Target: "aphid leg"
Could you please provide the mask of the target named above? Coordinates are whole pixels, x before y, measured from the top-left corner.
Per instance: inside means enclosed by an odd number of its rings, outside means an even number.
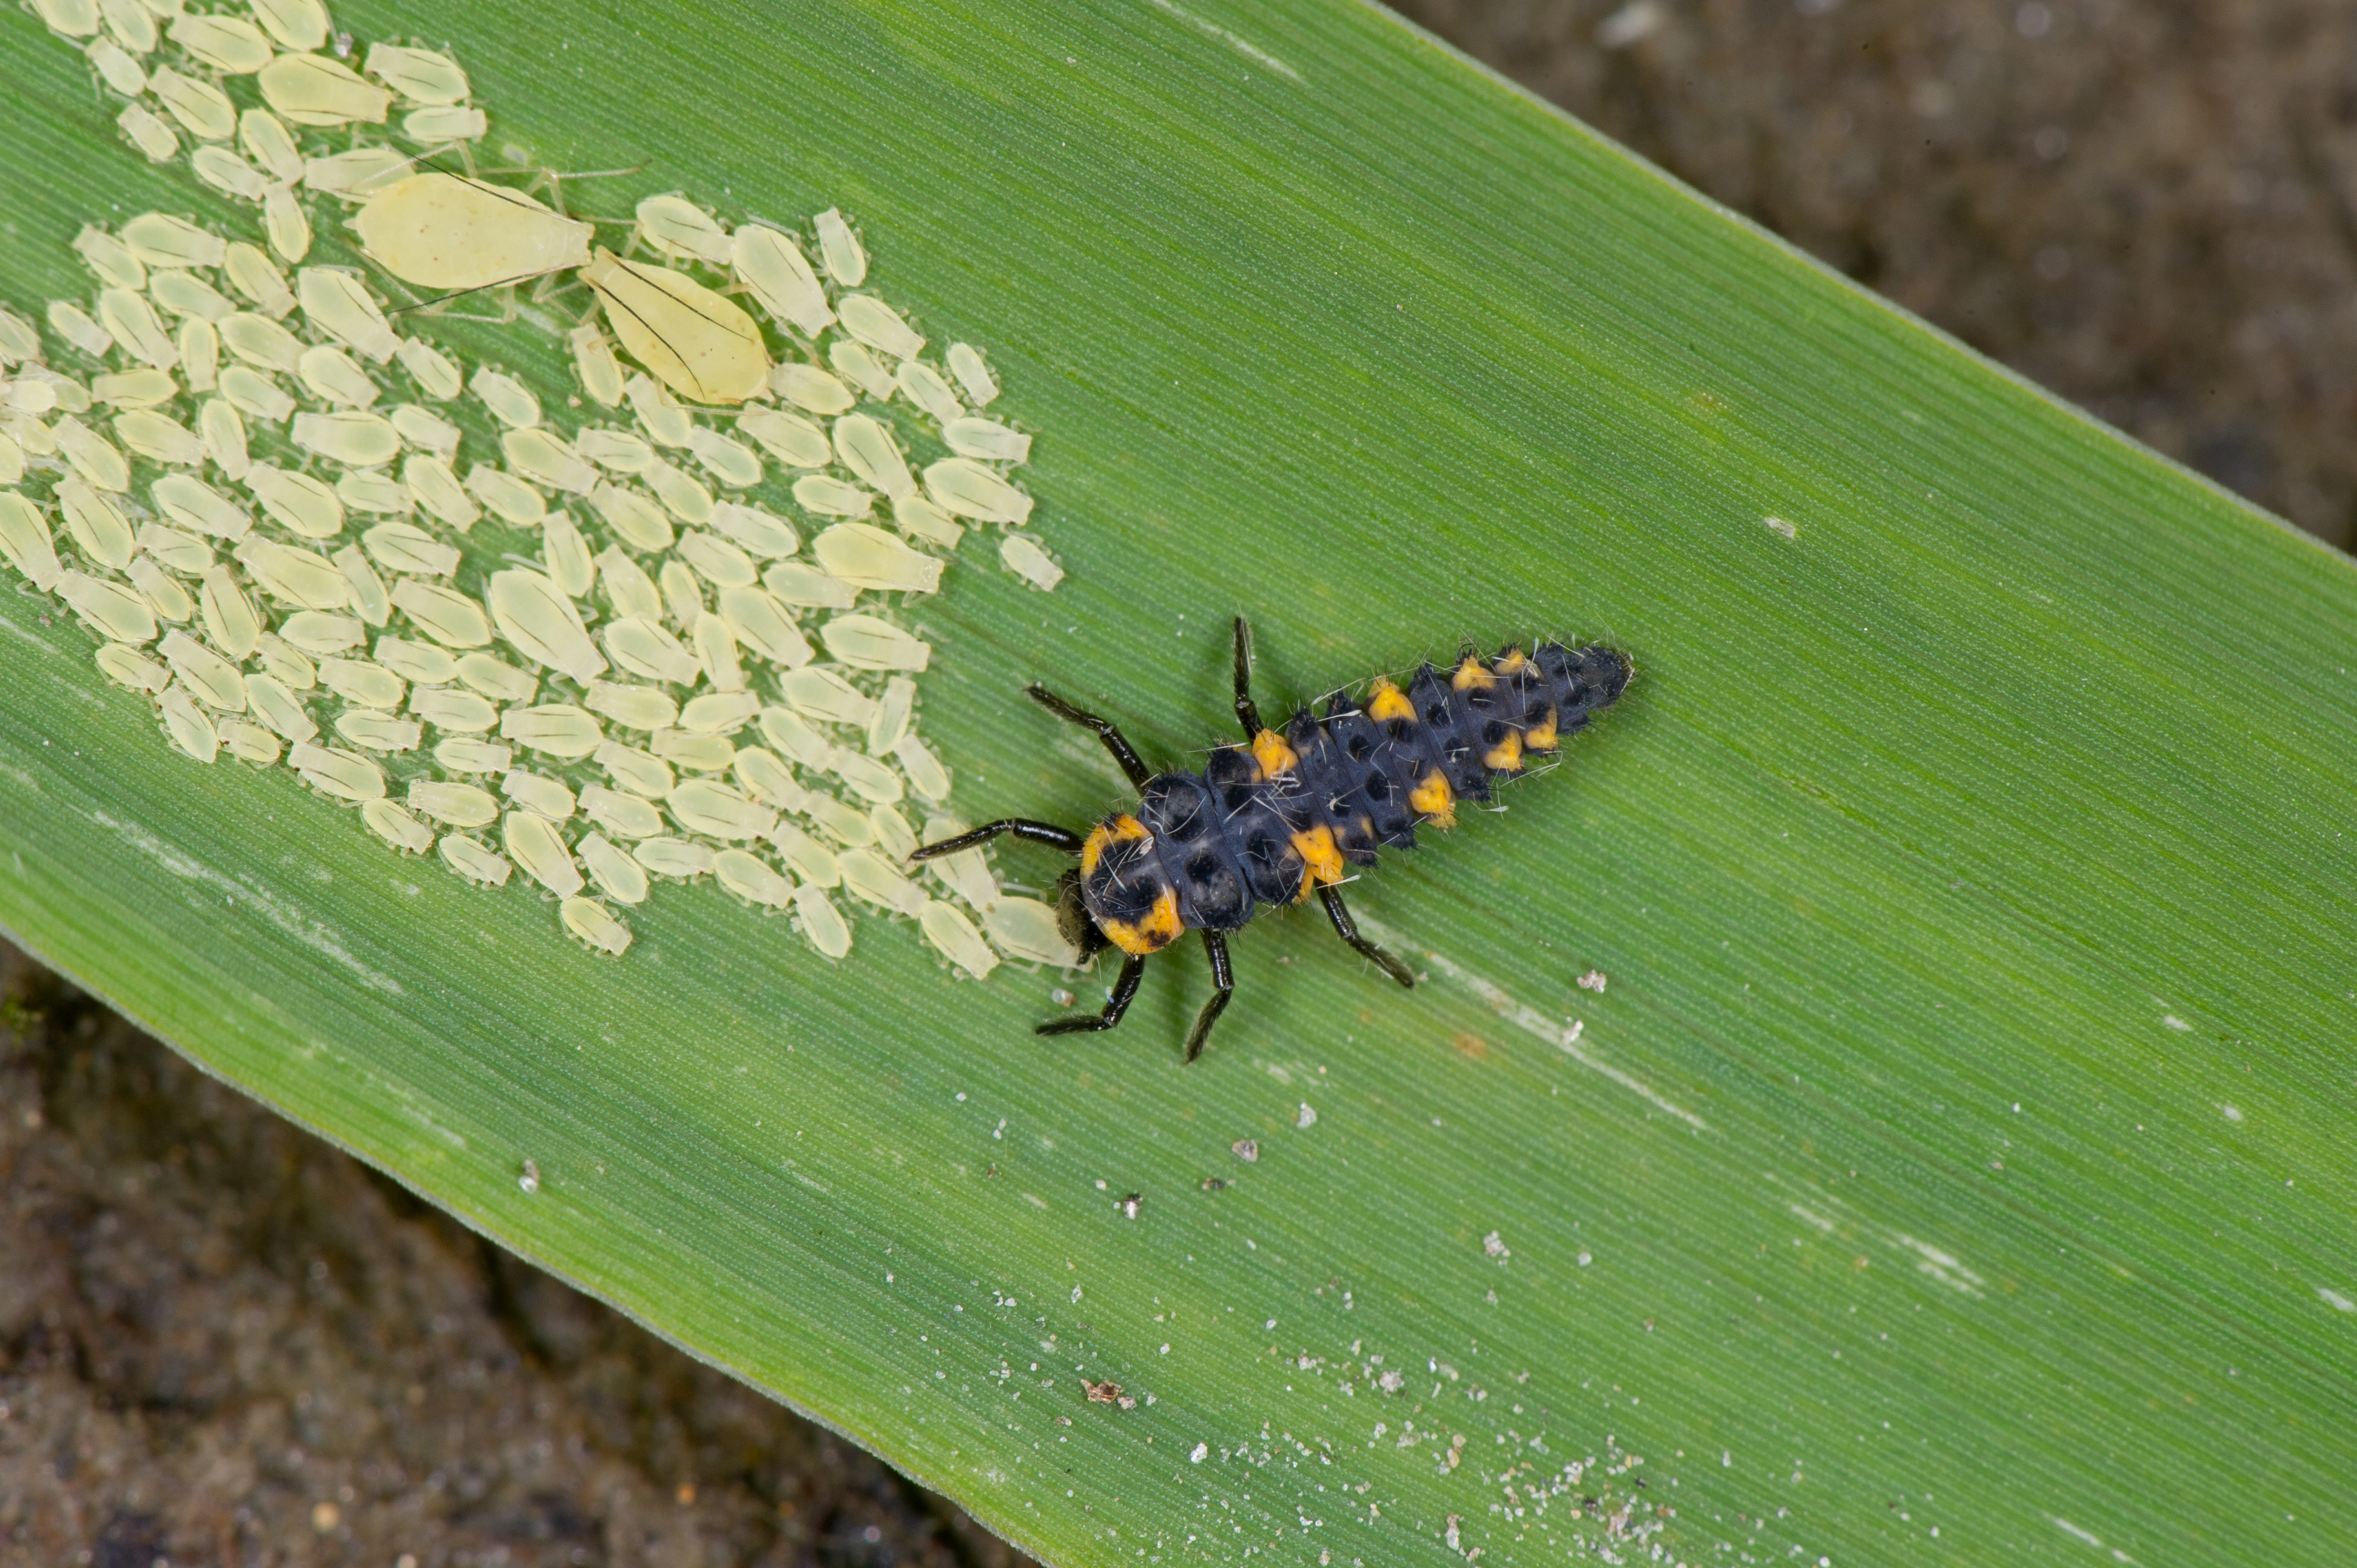
[[[1026,694],[1060,717],[1094,731],[1134,787],[1143,790],[1153,776],[1114,724],[1080,709],[1036,683],[1027,688]]]
[[[1224,934],[1206,928],[1201,933],[1211,961],[1214,993],[1200,1012],[1185,1043],[1184,1060],[1190,1064],[1200,1056],[1214,1025],[1232,998],[1234,991],[1233,976]]]
[[[1251,635],[1248,624],[1241,615],[1234,619],[1233,678],[1234,709],[1248,743],[1259,735],[1263,726],[1256,704],[1251,694]]]
[[[1079,854],[1083,845],[1082,836],[1051,824],[1023,819],[1000,819],[945,840],[920,847],[908,857],[911,862],[921,862],[984,844],[1004,834],[1043,844],[1069,854]]]
[[[1321,884],[1318,889],[1319,897],[1339,937],[1364,958],[1376,964],[1405,988],[1414,988],[1414,976],[1404,963],[1359,932],[1338,887],[1330,884]]]
[[[1144,968],[1144,957],[1132,955],[1125,958],[1108,1001],[1100,1015],[1067,1017],[1040,1024],[1035,1027],[1035,1035],[1048,1036],[1110,1030],[1118,1025],[1138,989]]]

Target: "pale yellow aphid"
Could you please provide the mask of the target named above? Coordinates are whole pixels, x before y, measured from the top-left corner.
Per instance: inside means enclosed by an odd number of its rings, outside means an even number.
[[[216,324],[236,309],[233,303],[209,284],[188,272],[166,269],[154,274],[149,284],[149,295],[157,307],[168,315],[199,319]]]
[[[259,202],[265,199],[269,182],[242,157],[222,146],[201,145],[191,155],[191,168],[200,181],[234,198]]]
[[[512,747],[472,737],[461,736],[442,741],[435,749],[434,756],[440,765],[450,771],[482,775],[503,773],[512,763]]]
[[[735,633],[725,618],[706,612],[696,621],[692,638],[696,657],[716,693],[730,695],[742,694],[746,681],[737,653]]]
[[[445,401],[457,397],[463,386],[457,366],[441,353],[421,340],[413,338],[403,339],[396,351],[400,361],[428,396]]]
[[[339,269],[317,266],[298,269],[295,289],[305,316],[322,331],[376,364],[386,362],[401,345],[379,307],[357,275]]]
[[[216,727],[221,742],[239,759],[259,767],[268,767],[277,762],[283,754],[283,743],[264,727],[243,719],[231,718],[221,721]],[[431,834],[426,841],[430,848]]]
[[[966,411],[955,393],[940,373],[928,365],[913,360],[899,365],[895,377],[899,390],[922,411],[943,423],[963,416]]]
[[[732,734],[758,715],[761,703],[753,693],[739,691],[705,693],[692,698],[683,707],[678,727],[695,734]]]
[[[327,126],[360,122],[382,123],[386,119],[393,95],[332,59],[311,54],[280,54],[259,70],[256,82],[270,107],[285,119],[300,124]]]
[[[772,908],[785,908],[791,905],[794,891],[794,883],[758,856],[739,848],[721,851],[715,857],[715,872],[723,887],[751,903]]]
[[[997,396],[999,387],[981,351],[974,346],[963,342],[952,344],[945,358],[950,371],[963,389],[967,399],[977,408],[985,406]]]
[[[75,37],[83,37],[98,32],[100,18],[95,0],[35,0],[35,10],[46,25],[61,33]]]
[[[708,874],[713,870],[716,855],[710,847],[687,840],[667,836],[656,836],[639,841],[632,848],[633,857],[644,867],[656,875],[683,879]]]
[[[810,666],[783,672],[777,681],[781,696],[800,715],[823,722],[851,725],[864,729],[874,714],[874,702],[832,671],[821,666]]]
[[[601,427],[587,427],[575,433],[574,449],[604,469],[623,473],[640,473],[656,460],[653,447],[644,439],[630,433]]]
[[[199,605],[200,617],[210,641],[231,658],[244,659],[263,645],[264,628],[258,611],[227,566],[217,564],[207,567],[199,576]],[[307,687],[315,677],[307,671],[302,684]]]
[[[56,495],[69,534],[86,555],[118,572],[129,566],[136,546],[130,522],[112,501],[77,478],[68,478],[57,486]]]
[[[732,768],[736,748],[725,736],[694,734],[676,728],[655,732],[650,738],[650,747],[658,757],[693,772],[720,772]]]
[[[191,316],[183,321],[178,336],[178,347],[183,373],[190,392],[210,392],[217,388],[220,357],[220,342],[217,329],[210,321],[201,317]]]
[[[287,765],[302,775],[305,783],[324,795],[335,795],[339,800],[384,800],[384,770],[358,752],[350,752],[338,745],[312,745],[306,739],[287,746]]]
[[[844,413],[854,406],[857,399],[841,379],[824,370],[806,364],[788,363],[778,366],[771,374],[772,390],[795,406],[823,416]]]
[[[567,933],[594,950],[613,957],[623,956],[634,938],[629,929],[596,900],[578,897],[565,897],[560,906],[561,921]]]
[[[924,472],[925,489],[933,500],[953,515],[1018,525],[1027,521],[1033,507],[1032,498],[1013,487],[989,468],[969,458],[952,457],[931,464]]]
[[[150,408],[178,396],[179,386],[167,371],[145,368],[124,372],[102,373],[91,379],[90,392],[93,403],[117,408]]]
[[[233,355],[251,363],[272,370],[294,371],[299,364],[305,345],[280,324],[258,314],[239,312],[224,317],[218,325],[224,345]]]
[[[341,407],[364,410],[377,401],[382,390],[343,349],[317,344],[302,351],[296,369],[298,379],[317,399]]]
[[[468,386],[496,420],[511,429],[526,429],[539,425],[543,415],[539,400],[523,382],[513,377],[486,369],[479,369]]]
[[[309,656],[328,657],[362,646],[366,639],[365,625],[354,617],[322,611],[299,611],[288,616],[279,626],[278,635],[285,644]]]
[[[148,408],[122,413],[113,423],[116,436],[133,454],[167,466],[194,467],[203,462],[207,455],[202,440],[169,417]]]
[[[407,693],[406,682],[393,671],[371,660],[328,658],[318,663],[320,682],[347,701],[360,705],[389,710],[399,707]]]
[[[328,558],[315,552],[281,544],[257,535],[249,535],[233,553],[240,563],[248,568],[266,595],[305,609],[332,610],[343,607],[351,600],[350,586],[344,575]]]
[[[400,452],[400,437],[389,421],[378,415],[355,411],[326,413],[297,413],[291,431],[294,445],[330,459],[356,467],[375,467],[392,460]]]
[[[815,794],[809,799],[806,814],[839,843],[854,847],[872,843],[875,826],[868,816],[830,795]]]
[[[16,438],[0,429],[0,485],[12,485],[21,480],[25,470],[25,452]]]
[[[93,41],[86,51],[87,57],[109,87],[127,97],[135,97],[145,89],[146,72],[134,55],[111,39],[102,38]]]
[[[684,448],[694,427],[692,418],[665,387],[644,374],[631,374],[625,381],[625,393],[654,444]],[[643,471],[647,464],[641,464],[637,471]]]
[[[412,808],[447,825],[457,827],[475,827],[486,825],[497,819],[500,810],[496,800],[488,790],[473,785],[419,779],[410,783],[407,799]]]
[[[1082,956],[1063,938],[1055,908],[1036,898],[1002,897],[981,911],[985,930],[994,943],[1010,957],[1067,968],[1080,964]]]
[[[450,870],[466,879],[492,887],[503,886],[511,868],[507,859],[464,834],[445,834],[438,842],[437,852]]]
[[[149,522],[141,524],[135,533],[136,545],[171,571],[188,575],[199,575],[215,564],[211,549],[202,540],[178,528],[160,523]]]
[[[569,445],[547,429],[530,428],[507,431],[501,438],[502,451],[510,465],[527,478],[565,492],[585,495],[601,482],[596,469]]]
[[[798,243],[789,235],[761,224],[738,226],[731,238],[731,260],[739,277],[768,311],[813,338],[836,319],[825,293]]]
[[[970,849],[927,861],[924,867],[947,889],[977,909],[985,909],[1001,897],[1001,889],[982,851]],[[921,842],[928,844],[942,843],[966,832],[971,825],[954,817],[938,816],[928,820]]]
[[[300,536],[326,540],[340,532],[344,520],[344,507],[331,488],[309,475],[282,469],[266,463],[256,462],[251,465],[244,483],[269,516]]]
[[[463,70],[447,55],[419,48],[379,43],[371,45],[364,59],[365,73],[377,78],[406,100],[425,105],[453,105],[463,102],[469,96],[469,82]]]
[[[872,809],[869,814],[874,826],[877,844],[893,862],[904,862],[919,846],[919,841],[899,811],[888,804],[879,804]]]
[[[925,939],[953,963],[978,979],[987,977],[999,960],[963,912],[944,902],[930,901],[920,916],[920,927]]]
[[[634,616],[617,618],[604,628],[604,646],[615,663],[632,673],[650,680],[692,684],[701,673],[701,665],[673,635],[653,621]]]
[[[0,491],[0,554],[5,554],[11,564],[44,593],[54,590],[61,572],[47,521],[30,499],[13,490]]]
[[[642,476],[670,512],[683,521],[698,525],[708,521],[716,504],[708,490],[674,466],[659,459],[649,464]]]
[[[826,530],[813,542],[813,553],[830,575],[858,589],[929,593],[936,590],[944,562],[916,551],[885,531],[862,523],[843,523]]]
[[[569,514],[559,510],[549,515],[543,527],[543,563],[548,577],[568,598],[578,599],[587,595],[596,582],[595,564],[584,536]]]
[[[440,576],[452,575],[463,557],[457,549],[415,526],[398,522],[383,522],[370,528],[361,538],[370,555],[386,570],[399,574]]]
[[[92,225],[84,225],[70,246],[99,276],[103,285],[137,290],[147,286],[147,269],[135,254],[116,237]]]
[[[856,897],[899,913],[920,916],[929,898],[922,889],[899,872],[883,855],[865,847],[849,847],[836,857],[845,890]]]
[[[414,750],[422,739],[422,726],[417,721],[395,718],[371,710],[348,709],[332,720],[337,732],[353,744],[369,750],[393,753]]]
[[[317,686],[316,666],[310,659],[274,633],[259,634],[253,647],[247,650],[262,666],[264,676],[281,683],[290,691],[307,691]]]
[[[840,885],[840,868],[833,852],[791,823],[781,822],[770,840],[802,883],[819,887],[833,887]]]
[[[211,83],[182,76],[168,67],[158,67],[150,73],[149,87],[168,112],[190,135],[206,142],[224,142],[234,134],[237,124],[237,110],[227,95]]]
[[[529,749],[565,759],[587,757],[597,748],[604,737],[594,715],[571,703],[548,703],[526,708],[509,708],[500,716],[500,735]]]
[[[160,619],[174,624],[187,623],[196,613],[196,604],[182,585],[151,557],[140,555],[134,557],[125,568],[125,574]]]
[[[264,316],[274,319],[282,317],[295,309],[296,301],[283,276],[259,248],[242,241],[226,246],[222,267],[232,287],[254,304]]]
[[[116,123],[133,145],[154,162],[168,162],[177,157],[178,150],[178,137],[166,122],[142,105],[135,102],[126,106],[118,116]]]
[[[120,643],[104,642],[95,650],[94,660],[102,673],[117,683],[151,695],[160,692],[168,684],[172,675],[167,668]]]
[[[763,574],[763,585],[783,604],[802,607],[829,608],[849,608],[856,600],[856,590],[816,566],[796,562],[780,562],[770,566]]]
[[[407,457],[401,467],[402,480],[416,501],[429,515],[464,533],[481,516],[481,508],[460,485],[443,458],[421,451]]]
[[[803,766],[823,769],[830,768],[836,746],[811,727],[797,714],[786,708],[766,707],[759,719],[762,736],[792,760]]]
[[[412,510],[412,499],[405,488],[385,471],[378,469],[351,469],[339,476],[336,489],[349,510],[366,513],[387,514],[405,514]]]
[[[225,713],[243,713],[248,705],[245,682],[237,666],[184,631],[175,629],[165,633],[157,650],[173,669],[182,684],[209,707]]]
[[[726,486],[742,489],[761,482],[762,469],[759,456],[747,446],[708,427],[698,425],[690,430],[688,446],[702,466]]]
[[[629,729],[649,732],[676,725],[679,706],[667,693],[651,687],[595,680],[587,683],[584,704],[594,712],[603,714]]]
[[[15,365],[29,360],[38,360],[41,353],[41,345],[38,333],[30,324],[12,312],[0,308],[0,364]]]
[[[610,790],[597,785],[584,788],[579,796],[582,811],[601,828],[619,836],[635,840],[661,834],[663,825],[660,813],[642,793]],[[668,778],[669,768],[662,770]]]
[[[102,358],[113,347],[111,336],[79,307],[68,302],[52,302],[48,308],[47,317],[53,330],[73,346],[94,358]]]
[[[694,573],[682,561],[674,559],[662,563],[658,579],[668,613],[673,621],[683,629],[692,630],[705,609],[700,584]]]
[[[915,494],[918,486],[886,424],[869,416],[854,413],[834,421],[832,444],[844,464],[863,481],[897,501]]]
[[[821,516],[857,518],[866,516],[872,509],[874,499],[872,492],[825,475],[807,475],[796,480],[792,489],[795,500],[807,510]]]
[[[509,772],[501,780],[500,792],[522,808],[534,812],[554,822],[562,822],[570,818],[576,810],[576,796],[562,781],[545,776],[519,769]]]
[[[997,422],[974,415],[950,421],[943,428],[943,439],[953,453],[965,457],[1020,464],[1028,461],[1032,438]]]
[[[239,364],[224,367],[220,375],[220,388],[223,397],[242,413],[274,424],[282,424],[292,416],[296,406],[293,400],[267,373]]]
[[[376,800],[363,802],[361,814],[364,824],[398,851],[422,854],[434,847],[435,834],[407,811],[387,800]]]
[[[604,335],[595,323],[587,323],[573,329],[568,338],[576,372],[587,395],[596,403],[609,408],[618,406],[623,398],[624,376],[620,366]]]
[[[922,350],[926,339],[909,327],[904,318],[881,300],[866,295],[849,295],[837,302],[844,329],[857,341],[898,360],[912,360]]]
[[[823,262],[830,276],[845,287],[856,287],[865,280],[867,263],[863,247],[838,209],[830,209],[815,217],[814,226],[820,243]]]
[[[387,634],[377,638],[372,653],[376,660],[411,682],[427,685],[443,685],[457,678],[457,660],[441,648]]]
[[[330,27],[328,15],[318,0],[248,0],[263,27],[285,48],[300,52],[315,51],[327,40]]]
[[[390,593],[393,605],[405,612],[423,632],[445,647],[463,649],[483,647],[491,640],[491,628],[485,612],[475,602],[450,589],[414,578],[404,578]]]
[[[644,871],[627,852],[596,831],[584,834],[576,849],[591,880],[608,896],[628,906],[643,902],[650,888]]]
[[[936,802],[946,800],[952,786],[950,774],[918,736],[910,735],[902,738],[892,750],[914,789],[926,799]]]
[[[403,134],[415,142],[436,144],[478,140],[488,133],[488,119],[484,111],[475,107],[436,106],[416,109],[404,117]]]
[[[767,835],[776,825],[776,812],[749,800],[732,787],[711,779],[690,779],[675,787],[665,802],[676,821],[688,831],[730,841],[748,841]]]
[[[823,467],[833,460],[833,451],[825,432],[808,419],[770,409],[748,408],[737,423],[740,432],[754,438],[780,462],[793,467]]]
[[[124,223],[121,238],[139,259],[151,267],[218,267],[223,263],[228,244],[223,240],[186,220],[150,211]]]
[[[677,548],[678,557],[706,581],[717,587],[751,585],[759,576],[750,556],[737,546],[709,532],[691,530],[681,536]]]
[[[357,204],[404,177],[414,161],[390,149],[363,148],[328,156],[306,159],[303,184],[312,190]]]
[[[457,426],[421,405],[405,403],[396,405],[387,411],[387,415],[405,444],[447,460],[455,453],[461,441],[461,433]]]
[[[544,575],[520,567],[493,574],[488,597],[493,620],[505,639],[528,659],[585,683],[608,669],[571,599]]]
[[[510,523],[523,527],[537,526],[546,515],[545,500],[534,488],[503,470],[482,465],[472,466],[464,483],[466,489],[488,510]]]
[[[229,75],[252,74],[270,63],[274,53],[268,40],[253,24],[238,17],[186,13],[176,17],[166,29],[168,37],[204,64]]]
[[[888,399],[897,388],[896,375],[860,343],[839,339],[829,348],[828,360],[838,374],[859,388],[867,396],[880,402]]]
[[[711,216],[677,195],[645,198],[635,208],[639,234],[654,249],[666,255],[726,266],[731,263],[736,251],[729,235]]]
[[[158,694],[156,701],[168,740],[177,748],[199,762],[210,764],[218,755],[218,735],[211,722],[186,690],[176,684]]]
[[[799,540],[792,528],[783,521],[756,508],[735,503],[722,503],[715,507],[711,521],[713,528],[753,556],[772,560],[794,554],[799,547]]]
[[[528,702],[537,692],[538,678],[488,653],[468,653],[456,661],[459,680],[472,690],[495,700],[511,703]]]
[[[651,622],[660,621],[663,608],[654,584],[629,555],[611,546],[596,558],[601,585],[617,618],[637,618]]]
[[[781,810],[800,810],[806,801],[807,793],[793,778],[790,769],[775,755],[758,746],[738,748],[731,762],[731,771],[745,792],[751,799]]]
[[[265,234],[273,252],[290,263],[299,262],[308,253],[313,236],[307,215],[288,183],[272,183],[264,191],[263,203]]]
[[[655,551],[670,548],[674,537],[670,521],[660,508],[640,492],[603,480],[591,488],[587,499],[592,509],[633,549]]]
[[[279,183],[291,185],[303,179],[306,170],[305,159],[285,125],[266,109],[256,108],[244,111],[239,121],[239,142],[245,154]]]
[[[738,306],[681,273],[621,260],[600,247],[579,274],[598,296],[616,336],[631,357],[682,397],[706,403],[740,403],[763,389],[770,367],[759,328]]]
[[[1002,540],[999,553],[1003,564],[1034,587],[1043,591],[1052,591],[1063,578],[1065,573],[1037,541],[1026,535],[1010,533]]]
[[[118,492],[128,489],[129,470],[126,459],[110,442],[70,414],[59,418],[50,429],[58,449],[76,472],[95,488]]]
[[[802,930],[815,950],[827,958],[838,960],[847,955],[852,945],[851,931],[823,889],[815,884],[805,883],[795,890],[794,902]]]
[[[835,616],[821,628],[821,641],[840,662],[856,669],[923,671],[929,664],[931,647],[907,632],[877,618],[861,614]]]
[[[915,691],[914,682],[904,677],[895,677],[887,682],[885,692],[867,727],[865,739],[867,755],[872,757],[885,757],[908,732],[912,717]]]
[[[723,588],[718,596],[720,616],[738,641],[751,647],[765,659],[791,669],[810,662],[813,652],[784,605],[773,596],[757,587]]]
[[[847,749],[838,748],[831,760],[831,771],[863,799],[875,805],[888,806],[902,800],[904,792],[899,775],[884,764]]]
[[[412,691],[409,706],[412,714],[445,732],[472,735],[489,731],[499,720],[499,710],[486,698],[474,692],[422,686]]]

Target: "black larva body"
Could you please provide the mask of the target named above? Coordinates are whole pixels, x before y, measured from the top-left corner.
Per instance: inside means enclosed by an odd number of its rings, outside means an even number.
[[[1041,1025],[1042,1034],[1113,1027],[1135,991],[1144,959],[1193,929],[1203,931],[1217,989],[1189,1036],[1187,1059],[1193,1059],[1232,988],[1223,935],[1247,924],[1261,908],[1300,903],[1316,892],[1341,937],[1405,985],[1413,983],[1405,968],[1357,934],[1338,889],[1350,866],[1372,866],[1383,848],[1414,848],[1418,824],[1453,825],[1457,800],[1490,799],[1492,778],[1522,772],[1530,755],[1547,755],[1619,697],[1632,671],[1625,656],[1607,648],[1542,643],[1528,656],[1511,647],[1489,661],[1469,653],[1446,675],[1426,663],[1405,690],[1379,676],[1363,700],[1340,691],[1326,699],[1322,714],[1297,709],[1281,734],[1263,726],[1249,691],[1249,633],[1236,623],[1236,711],[1249,742],[1214,748],[1202,771],[1149,774],[1114,725],[1033,686],[1028,693],[1061,716],[1095,730],[1141,793],[1135,810],[1110,814],[1084,837],[1049,824],[1007,819],[919,852],[925,859],[1009,832],[1076,854],[1081,865],[1063,880],[1061,905],[1068,935],[1085,951],[1119,947],[1126,960],[1103,1014]]]

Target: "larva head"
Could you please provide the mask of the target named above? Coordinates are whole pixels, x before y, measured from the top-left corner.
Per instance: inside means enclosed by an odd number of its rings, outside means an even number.
[[[1121,812],[1103,820],[1084,841],[1077,878],[1082,908],[1105,940],[1131,956],[1146,956],[1171,944],[1183,931],[1176,892],[1156,854],[1153,837],[1135,816]]]

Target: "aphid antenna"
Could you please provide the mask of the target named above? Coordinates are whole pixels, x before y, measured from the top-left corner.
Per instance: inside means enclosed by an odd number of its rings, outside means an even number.
[[[427,311],[450,301],[494,289],[508,287],[529,279],[527,275],[504,279],[435,296],[408,305],[395,307],[386,313],[389,317],[415,311]],[[500,317],[458,317],[464,319],[493,319],[507,321],[514,318],[512,313]]]

